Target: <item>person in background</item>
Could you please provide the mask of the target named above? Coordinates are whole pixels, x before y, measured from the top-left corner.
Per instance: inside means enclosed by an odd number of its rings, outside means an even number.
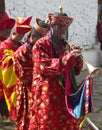
[[[13,27],[14,27],[15,21],[13,18],[9,18],[8,14],[5,12],[0,20],[0,43],[8,38],[10,34]]]
[[[36,20],[34,24],[34,26],[31,31],[27,37],[27,38],[24,44],[18,48],[15,52],[12,53],[12,55],[6,57],[2,63],[2,64],[3,82],[5,86],[7,86],[15,89],[15,94],[13,98],[13,100],[16,100],[15,105],[15,114],[16,112],[14,123],[15,121],[16,129],[17,130],[31,130],[30,120],[32,119],[32,115],[31,108],[33,102],[32,97],[33,99],[33,96],[31,92],[32,79],[33,75],[32,71],[33,67],[32,56],[32,48],[34,44],[35,44],[38,39],[45,35],[48,29],[48,24],[44,22],[46,21],[41,20],[38,18],[36,18]],[[8,74],[8,71],[10,68],[11,75],[10,75],[7,80],[6,78]],[[12,79],[13,76],[13,81]]]
[[[100,49],[102,52],[102,4],[101,2],[100,12],[99,13],[97,25],[97,34],[98,42],[100,42]]]
[[[81,48],[77,45],[73,45],[73,50],[72,47],[70,47],[66,48],[67,41],[66,43],[67,38],[66,38],[69,25],[72,23],[73,19],[67,16],[67,14],[62,12],[62,7],[61,7],[59,12],[57,12],[53,14],[48,14],[49,18],[50,29],[46,35],[38,40],[34,45],[32,52],[33,54],[33,60],[34,64],[33,69],[33,77],[32,88],[31,88],[33,96],[32,115],[32,123],[31,121],[32,126],[32,130],[77,130],[82,129],[79,126],[82,119],[76,119],[69,114],[66,108],[65,101],[65,92],[63,88],[65,85],[65,78],[63,82],[61,82],[60,78],[65,77],[66,79],[66,73],[68,74],[69,72],[69,75],[71,70],[73,67],[76,75],[80,74],[81,70],[82,70],[83,64]]]
[[[2,16],[0,20],[0,45],[1,43],[2,42],[8,38],[10,34],[13,27],[14,27],[15,21],[13,18],[9,18],[8,14],[5,12]],[[9,115],[7,107],[4,96],[2,89],[1,78],[1,73],[0,75],[0,111],[1,117],[3,122],[5,122],[9,121]],[[0,74],[1,72],[1,67],[0,69]]]
[[[8,39],[5,40],[1,43],[0,48],[0,70],[1,68],[0,73],[0,87],[2,95],[3,100],[5,96],[6,103],[9,111],[9,115],[10,114],[12,113],[12,116],[14,112],[12,110],[12,109],[14,106],[15,101],[13,101],[10,99],[13,95],[15,93],[11,93],[13,92],[13,89],[12,88],[7,86],[5,87],[3,83],[2,82],[3,78],[2,77],[2,70],[1,66],[3,61],[4,61],[5,57],[12,54],[15,51],[22,45],[21,41],[25,33],[26,33],[31,30],[31,27],[30,22],[32,17],[31,16],[27,18],[23,18],[17,17],[14,27],[14,28],[11,34]],[[9,69],[8,74],[6,78],[6,83],[8,80],[8,78],[11,74]],[[4,106],[0,107],[4,112],[4,107],[2,107]],[[7,22],[7,25],[8,23],[11,27],[11,25],[12,24]],[[9,105],[8,100],[10,100],[10,104]],[[9,90],[9,92],[6,96],[6,94]],[[12,77],[12,81],[14,78],[15,77]],[[6,26],[6,24],[3,24],[4,25]],[[11,85],[13,84],[8,84]],[[9,106],[11,105],[12,107]]]

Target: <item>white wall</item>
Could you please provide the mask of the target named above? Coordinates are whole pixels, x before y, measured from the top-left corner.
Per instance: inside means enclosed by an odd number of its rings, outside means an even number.
[[[64,9],[64,13],[65,12],[70,16],[74,18],[74,20],[70,27],[69,28],[69,40],[70,40],[75,43],[82,45],[86,45],[91,46],[92,44],[96,44],[96,33],[97,15],[97,8],[98,10],[97,0],[60,0],[5,0],[6,8],[7,11],[10,16],[15,18],[18,16],[19,16],[23,17],[32,15],[33,17],[32,21],[32,25],[33,25],[35,18],[38,17],[42,19],[46,19],[48,13],[52,13],[58,11],[59,4],[60,5],[62,5]]]

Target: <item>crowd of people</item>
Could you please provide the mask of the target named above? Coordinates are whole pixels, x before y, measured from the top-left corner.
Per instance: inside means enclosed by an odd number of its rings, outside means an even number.
[[[79,75],[83,67],[82,50],[79,46],[75,45],[69,46],[67,41],[68,39],[68,27],[72,24],[73,19],[63,12],[61,7],[60,12],[50,13],[49,12],[47,20],[41,20],[40,18],[36,18],[33,27],[31,24],[32,16],[25,18],[18,17],[15,19],[9,18],[8,13],[7,15],[6,11],[0,20],[0,41],[1,39],[0,48],[0,105],[2,120],[10,118],[15,124],[16,130],[81,130],[80,124],[83,120],[83,116],[77,119],[68,113],[65,103],[65,89],[66,79],[69,75],[69,80],[70,78],[72,68],[74,71],[75,75]],[[26,33],[26,39],[24,37]],[[23,37],[25,39],[22,41]]]

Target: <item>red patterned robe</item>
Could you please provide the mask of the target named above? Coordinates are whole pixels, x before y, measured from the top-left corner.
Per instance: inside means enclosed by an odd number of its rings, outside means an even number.
[[[32,57],[32,52],[26,45],[25,43],[24,45],[22,45],[13,55],[14,60],[15,58],[14,62],[14,66],[15,72],[17,76],[16,93],[16,103],[17,101],[16,109],[17,115],[16,126],[16,130],[30,130],[29,127],[30,119],[32,118],[31,115],[31,110],[30,110],[32,103],[32,95],[31,91],[32,79],[32,70],[33,66]]]
[[[15,51],[18,47],[12,44],[12,42],[10,38],[9,38],[6,40],[5,40],[2,38],[0,38],[0,100],[4,98],[3,89],[2,88],[2,84],[1,79],[2,81],[1,68],[2,60],[5,55],[4,50],[10,50]],[[4,42],[3,43],[3,41],[4,41]],[[1,43],[2,43],[2,44],[1,45]]]
[[[15,96],[12,98],[15,98],[15,108],[16,114],[15,116],[16,130],[29,130],[29,124],[31,117],[31,111],[30,111],[32,100],[31,88],[32,78],[32,70],[33,66],[32,61],[32,53],[30,49],[28,48],[26,44],[23,45],[13,53],[12,54],[11,56],[7,56],[5,59],[5,62],[2,63],[2,67],[5,74],[4,76],[3,74],[3,81],[4,79],[7,85],[11,84],[15,84],[11,87],[13,87],[15,91]],[[7,83],[6,79],[7,71],[4,71],[9,69],[10,66],[10,68],[11,76],[9,78]],[[12,75],[16,76],[15,77],[11,79]],[[17,81],[14,83],[12,82]],[[11,115],[12,117],[12,112]]]
[[[77,74],[79,74],[82,68],[83,64],[83,63],[82,59],[75,59],[72,53],[70,53],[66,55],[60,54],[58,57],[58,58],[54,56],[54,54],[52,46],[52,41],[46,36],[37,41],[33,49],[33,53],[34,67],[32,87],[33,98],[32,117],[33,117],[31,123],[31,130],[80,130],[79,125],[81,121],[81,119],[76,119],[71,116],[66,109],[65,102],[65,92],[61,85],[59,81],[59,77],[64,76],[65,76],[67,71],[70,72],[70,70],[74,67],[76,75]]]
[[[8,90],[4,84],[2,84],[2,79],[3,81],[2,74],[2,65],[1,67],[3,60],[4,60],[6,56],[10,55],[19,48],[18,47],[18,46],[13,44],[11,38],[7,38],[9,39],[3,41],[0,45],[0,98],[2,103],[3,101],[3,106],[1,106],[2,111],[4,111],[4,114],[8,115],[8,112],[6,104],[7,103],[7,105],[8,105],[8,101],[6,97],[7,94],[6,95],[5,90],[9,92],[6,92],[8,93],[8,99],[10,97],[12,92],[13,92],[12,86],[9,87],[9,91]],[[8,79],[8,77],[10,74],[6,77],[4,78]],[[8,107],[9,111],[10,111],[9,107],[10,109],[9,105]],[[6,102],[6,103],[5,104],[5,100],[6,99]],[[5,97],[5,99],[4,100],[4,95]],[[11,103],[12,105],[12,100]]]

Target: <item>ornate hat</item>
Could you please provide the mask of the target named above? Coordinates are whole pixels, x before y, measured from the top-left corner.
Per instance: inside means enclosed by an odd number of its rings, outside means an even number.
[[[24,34],[28,32],[32,29],[32,26],[30,24],[32,17],[32,16],[25,18],[17,17],[16,20],[15,26],[15,30],[17,33]]]
[[[8,13],[7,15],[6,11],[0,20],[0,30],[3,30],[12,29],[15,23],[15,20],[13,18],[9,18]]]
[[[43,36],[45,35],[48,29],[48,27],[49,25],[47,20],[45,21],[40,20],[42,19],[36,18],[36,20],[34,26],[35,30]]]
[[[65,13],[63,13],[63,9],[61,5],[59,8],[59,12],[55,12],[54,14],[50,13],[48,14],[49,20],[52,25],[59,25],[68,26],[72,23],[73,19],[74,18],[68,17],[69,16]]]

